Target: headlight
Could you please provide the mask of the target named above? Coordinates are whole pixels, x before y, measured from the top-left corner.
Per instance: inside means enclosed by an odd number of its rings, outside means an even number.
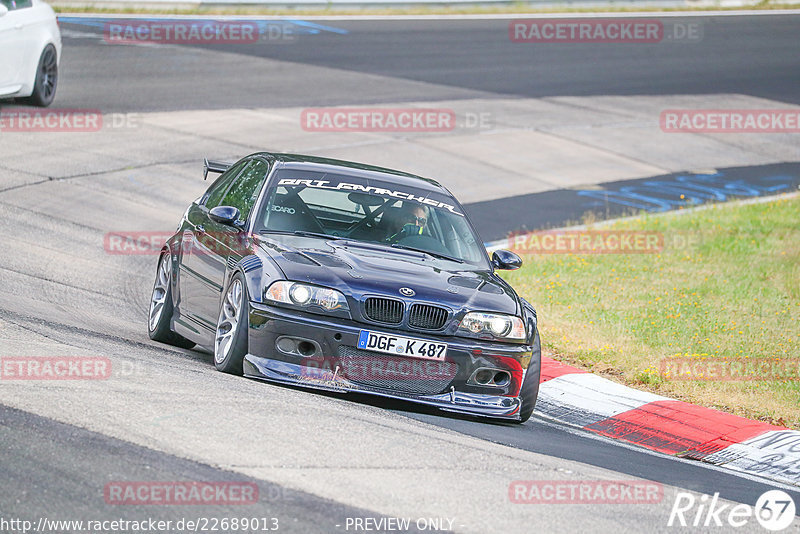
[[[308,304],[311,300],[312,296],[312,288],[301,284],[292,284],[289,289],[289,296],[291,301],[296,304],[300,305],[304,305]]]
[[[276,302],[304,307],[308,307],[317,306],[327,311],[344,310],[348,310],[347,302],[343,294],[336,290],[328,288],[287,281],[277,281],[270,285],[265,294],[266,299]]]
[[[509,315],[477,312],[470,312],[465,315],[460,324],[459,329],[468,331],[474,334],[488,333],[497,338],[512,340],[524,340],[526,336],[523,320],[518,317]]]

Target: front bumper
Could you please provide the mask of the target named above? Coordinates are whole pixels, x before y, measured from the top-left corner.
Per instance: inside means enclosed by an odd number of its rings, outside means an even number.
[[[356,392],[409,401],[437,407],[444,410],[496,418],[519,419],[521,385],[532,356],[532,346],[525,344],[507,344],[460,337],[439,336],[415,331],[405,331],[251,302],[249,316],[249,349],[244,362],[244,376],[334,392]],[[444,362],[432,362],[401,356],[356,349],[360,330],[368,330],[447,343],[448,347]],[[474,374],[478,369],[493,369],[508,372],[510,379],[507,384],[486,386],[475,383]],[[287,340],[303,340],[306,348],[313,348],[313,352],[286,350]]]

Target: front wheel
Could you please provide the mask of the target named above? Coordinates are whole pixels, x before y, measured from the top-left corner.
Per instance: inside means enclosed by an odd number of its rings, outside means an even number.
[[[243,375],[243,360],[248,348],[248,321],[246,288],[242,274],[238,272],[232,278],[225,293],[220,309],[215,338],[214,351],[214,362],[217,369],[223,372],[239,375]]]
[[[518,423],[524,423],[530,418],[534,410],[538,396],[541,373],[541,351],[538,330],[535,335],[531,361],[525,375],[520,393],[520,398],[522,402],[520,409],[520,419]]]
[[[53,102],[56,91],[58,79],[58,61],[56,49],[52,44],[48,44],[41,54],[37,68],[37,72],[34,83],[33,93],[26,100],[29,104],[40,107],[47,107]]]

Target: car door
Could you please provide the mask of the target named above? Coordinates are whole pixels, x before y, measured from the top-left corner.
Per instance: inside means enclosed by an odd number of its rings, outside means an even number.
[[[207,242],[208,237],[207,229],[209,225],[208,210],[218,205],[234,180],[250,160],[245,160],[233,166],[217,179],[200,199],[192,203],[187,211],[183,231],[179,269],[180,299],[180,316],[184,325],[203,337],[207,337],[216,324],[202,313],[204,296],[216,290],[214,280],[207,275],[209,262],[218,261],[213,258],[207,257],[213,253],[213,245]]]
[[[215,190],[203,204],[198,205],[199,211],[195,214],[190,213],[190,219],[194,216],[199,224],[195,225],[194,236],[196,248],[193,254],[184,255],[185,266],[193,272],[196,293],[191,296],[191,309],[198,322],[215,330],[227,264],[230,258],[234,263],[246,253],[243,249],[245,236],[242,230],[210,220],[208,214],[211,209],[218,206],[233,206],[240,210],[240,220],[246,221],[266,179],[269,169],[268,163],[260,159],[248,160],[241,171],[232,173],[233,177],[221,196]]]
[[[0,91],[22,84],[21,75],[23,60],[29,54],[26,48],[27,42],[24,32],[24,25],[26,14],[24,9],[18,10],[15,0],[0,0],[0,2],[8,11],[4,16],[0,17]]]
[[[34,81],[25,79],[38,65],[43,48],[42,42],[46,40],[47,28],[51,16],[45,4],[39,3],[34,6],[31,0],[9,0],[17,4],[13,13],[18,19],[13,28],[21,34],[20,41],[22,52],[18,75],[19,84]]]

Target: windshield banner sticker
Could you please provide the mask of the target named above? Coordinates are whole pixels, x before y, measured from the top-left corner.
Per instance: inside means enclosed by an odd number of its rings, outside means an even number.
[[[322,189],[337,190],[356,191],[391,198],[407,200],[445,209],[456,215],[463,216],[463,214],[456,211],[454,206],[425,197],[415,195],[402,191],[396,191],[378,187],[344,182],[333,184],[329,181],[323,180],[301,179],[287,179],[280,179],[277,185],[282,186],[304,186]]]

